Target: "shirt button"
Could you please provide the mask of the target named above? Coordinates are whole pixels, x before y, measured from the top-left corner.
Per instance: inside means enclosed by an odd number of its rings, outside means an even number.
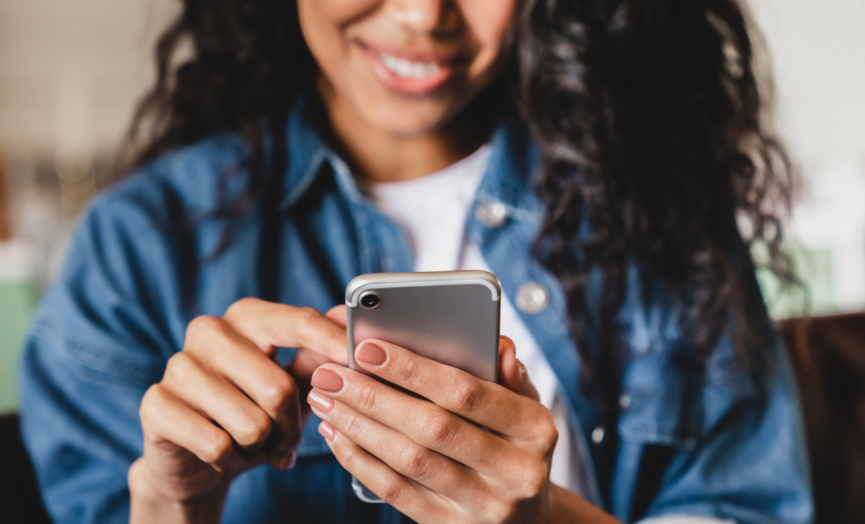
[[[475,216],[477,220],[487,227],[493,228],[501,226],[505,221],[507,217],[507,209],[503,203],[496,201],[478,205],[475,210]]]
[[[605,431],[602,426],[598,426],[592,431],[591,437],[592,441],[596,444],[601,444],[605,436]]]
[[[516,305],[518,309],[527,314],[537,314],[545,310],[549,303],[549,295],[546,289],[540,284],[536,282],[529,282],[520,287],[516,296]]]
[[[619,397],[619,402],[620,408],[624,409],[628,409],[631,405],[631,398],[629,394],[625,393],[624,393]]]

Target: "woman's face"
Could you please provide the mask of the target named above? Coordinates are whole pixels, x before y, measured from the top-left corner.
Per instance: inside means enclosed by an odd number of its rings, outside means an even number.
[[[496,76],[504,38],[514,11],[515,0],[298,0],[299,14],[304,37],[322,72],[321,86],[329,100],[337,99],[341,106],[346,104],[368,125],[380,132],[404,136],[420,135],[444,125]]]

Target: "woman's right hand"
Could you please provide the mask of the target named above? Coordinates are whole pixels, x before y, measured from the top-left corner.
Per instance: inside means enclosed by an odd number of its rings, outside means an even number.
[[[243,299],[232,305],[223,317],[202,316],[195,319],[188,326],[184,348],[169,360],[163,379],[146,392],[139,410],[144,438],[144,454],[130,468],[129,483],[132,500],[132,520],[151,521],[157,509],[164,519],[170,517],[164,511],[187,514],[182,520],[209,521],[213,518],[192,518],[194,513],[213,512],[220,508],[229,484],[239,473],[265,462],[284,470],[293,467],[302,430],[310,412],[306,397],[310,389],[310,378],[317,367],[327,362],[345,363],[347,354],[344,307],[324,315],[312,309],[270,303],[255,299]],[[299,354],[285,370],[273,358],[277,347],[300,347]]]

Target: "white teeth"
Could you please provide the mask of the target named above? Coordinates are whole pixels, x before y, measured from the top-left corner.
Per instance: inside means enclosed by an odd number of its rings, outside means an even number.
[[[406,60],[382,53],[378,54],[382,65],[387,69],[398,76],[408,78],[421,78],[433,75],[439,72],[439,66],[433,62],[416,62]]]

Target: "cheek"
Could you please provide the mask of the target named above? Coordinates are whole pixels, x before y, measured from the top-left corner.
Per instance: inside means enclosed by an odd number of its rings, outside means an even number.
[[[298,2],[311,3],[315,5],[317,10],[325,17],[338,25],[345,25],[366,15],[375,9],[386,0],[298,0]]]
[[[484,70],[491,68],[501,53],[505,38],[515,11],[516,0],[464,0],[459,3],[463,19],[478,47],[479,51],[473,67],[475,73],[480,73]]]
[[[318,63],[323,65],[330,64],[344,63],[346,59],[346,29],[353,22],[375,8],[383,0],[297,0],[299,18],[302,32],[309,48]]]
[[[306,12],[323,19],[325,19],[332,25],[339,27],[343,26],[363,16],[373,10],[385,0],[297,0],[298,7],[301,13]]]

